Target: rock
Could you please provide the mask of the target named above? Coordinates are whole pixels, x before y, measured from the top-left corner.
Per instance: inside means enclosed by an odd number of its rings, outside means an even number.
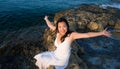
[[[57,23],[55,22],[59,19],[57,18],[64,17],[68,20],[70,27],[71,30],[76,31],[85,29],[86,31],[83,32],[90,31],[101,31],[105,28],[108,27],[114,29],[118,28],[119,27],[118,24],[119,26],[120,17],[120,13],[118,9],[112,8],[107,9],[101,8],[100,7],[96,5],[92,6],[88,5],[84,5],[78,8],[72,9],[70,9],[56,13],[54,19],[54,23]]]
[[[55,67],[51,65],[46,69],[55,69]]]
[[[120,20],[118,20],[117,23],[116,23],[114,28],[118,30],[120,30]]]
[[[99,24],[98,24],[94,22],[90,22],[88,25],[88,28],[91,30],[95,30],[99,28]]]

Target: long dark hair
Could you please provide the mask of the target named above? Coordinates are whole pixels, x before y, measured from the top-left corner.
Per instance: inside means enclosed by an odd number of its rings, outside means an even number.
[[[62,43],[68,35],[69,34],[73,31],[70,31],[69,29],[69,25],[67,20],[63,17],[62,17],[60,18],[59,18],[56,24],[56,30],[54,31],[58,32],[58,26],[59,22],[64,22],[66,24],[67,28],[67,33],[66,31],[65,35],[62,36],[60,40],[61,40]]]

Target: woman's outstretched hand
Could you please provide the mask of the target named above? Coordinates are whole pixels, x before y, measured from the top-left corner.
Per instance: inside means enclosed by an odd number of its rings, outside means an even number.
[[[112,34],[111,33],[107,31],[107,27],[106,29],[102,31],[102,34],[105,36],[110,37]]]
[[[45,15],[44,20],[47,20],[48,18],[48,16],[46,16]]]

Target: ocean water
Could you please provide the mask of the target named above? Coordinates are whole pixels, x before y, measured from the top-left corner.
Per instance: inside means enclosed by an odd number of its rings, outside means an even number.
[[[17,30],[22,28],[26,28],[32,26],[39,25],[41,25],[39,26],[44,25],[44,21],[43,19],[45,15],[51,16],[50,17],[50,19],[53,20],[53,17],[56,12],[71,8],[75,8],[80,6],[82,4],[98,4],[103,7],[110,6],[118,8],[120,8],[120,1],[118,0],[68,0],[70,1],[66,0],[0,0],[0,31],[1,33],[5,31],[12,31]]]

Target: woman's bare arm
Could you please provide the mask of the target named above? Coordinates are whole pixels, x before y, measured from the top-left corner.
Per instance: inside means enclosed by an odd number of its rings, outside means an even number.
[[[49,28],[53,31],[57,28],[52,24],[54,23],[50,22],[50,19],[49,21],[48,16],[45,16],[44,19],[46,22]]]
[[[100,36],[104,35],[105,36],[110,37],[112,35],[107,31],[105,30],[107,29],[104,30],[100,32],[93,32],[83,33],[73,32],[71,35],[71,36],[73,40],[83,38],[87,38]]]

